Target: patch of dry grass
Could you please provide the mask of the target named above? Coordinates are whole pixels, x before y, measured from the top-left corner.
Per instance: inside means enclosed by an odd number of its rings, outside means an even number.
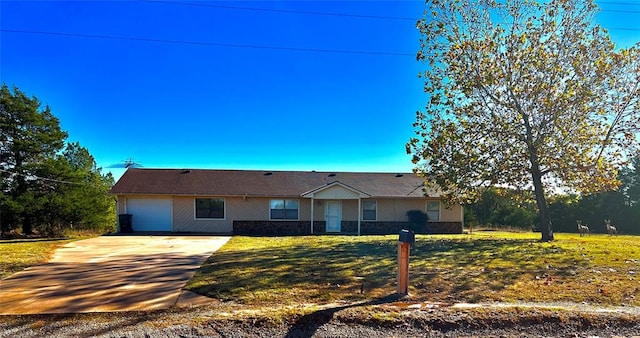
[[[77,239],[14,239],[12,240],[0,240],[0,279],[22,270],[30,266],[45,262],[49,259],[55,250],[59,247],[67,243]]]
[[[445,302],[522,301],[547,302],[564,301],[608,305],[640,305],[640,242],[637,237],[596,235],[580,237],[576,234],[556,234],[556,242],[546,243],[539,242],[539,233],[509,233],[492,231],[461,235],[434,236],[418,235],[416,244],[411,250],[410,275],[410,292],[412,300]],[[379,236],[235,237],[219,251],[209,258],[188,284],[187,289],[224,301],[261,306],[287,306],[376,300],[396,293],[397,235]]]

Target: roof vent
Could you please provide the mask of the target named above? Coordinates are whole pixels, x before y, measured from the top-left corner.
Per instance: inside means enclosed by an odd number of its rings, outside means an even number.
[[[267,172],[263,174],[265,175],[263,176],[270,176],[274,174],[271,172]]]
[[[335,173],[331,173],[327,176],[330,177],[334,177],[337,175]]]
[[[399,178],[405,176],[402,174],[396,174],[395,177]]]
[[[191,170],[187,169],[183,170],[182,169],[181,174],[186,174],[191,172]]]

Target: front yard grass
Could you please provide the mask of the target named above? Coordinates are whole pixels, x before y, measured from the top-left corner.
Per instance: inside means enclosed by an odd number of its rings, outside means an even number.
[[[59,247],[76,239],[16,239],[12,240],[0,240],[0,279],[4,278],[12,274],[20,271],[30,266],[45,262],[49,259],[55,250]]]
[[[416,244],[411,249],[409,287],[411,301],[454,303],[459,302],[518,302],[571,302],[601,305],[640,305],[640,238],[632,236],[616,236],[596,235],[580,237],[576,234],[555,234],[556,242],[546,243],[539,242],[539,233],[476,232],[471,235],[417,235]],[[371,301],[395,294],[397,265],[397,235],[378,236],[233,237],[228,243],[205,262],[187,286],[189,290],[223,301],[251,306],[279,307],[365,301]]]

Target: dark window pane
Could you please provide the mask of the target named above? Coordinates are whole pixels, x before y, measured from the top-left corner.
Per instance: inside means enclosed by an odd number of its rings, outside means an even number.
[[[209,215],[209,218],[223,219],[224,218],[224,214],[223,210],[212,210]]]
[[[196,218],[207,218],[208,214],[208,209],[196,209]]]
[[[224,199],[196,199],[196,218],[203,218],[224,219]]]
[[[272,209],[271,212],[271,219],[283,219],[284,217],[284,210],[280,209]]]
[[[298,219],[298,211],[297,209],[289,210],[289,209],[285,211],[285,218],[288,219]]]
[[[376,220],[376,211],[374,210],[364,210],[363,213],[363,220]]]

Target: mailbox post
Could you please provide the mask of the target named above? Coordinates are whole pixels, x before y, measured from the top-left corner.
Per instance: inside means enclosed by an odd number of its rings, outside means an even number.
[[[415,234],[413,231],[402,229],[399,234],[398,249],[398,264],[397,287],[397,292],[399,296],[404,296],[408,294],[408,281],[409,265],[410,247],[415,241]]]

